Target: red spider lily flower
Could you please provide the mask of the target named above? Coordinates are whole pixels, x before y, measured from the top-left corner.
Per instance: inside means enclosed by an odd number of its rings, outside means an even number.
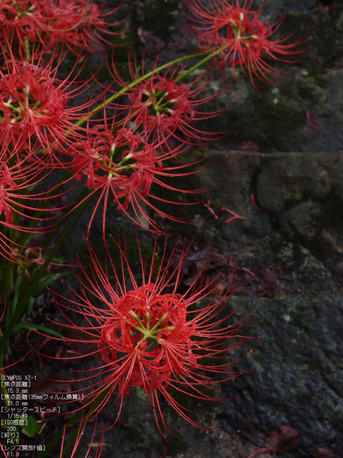
[[[173,152],[160,155],[156,154],[158,145],[150,144],[143,135],[139,135],[124,127],[116,131],[105,126],[95,126],[88,130],[88,138],[80,142],[76,142],[69,148],[68,153],[72,158],[73,178],[79,181],[86,176],[85,186],[89,188],[92,194],[98,193],[98,200],[90,220],[88,233],[101,201],[103,201],[103,230],[105,234],[106,215],[109,199],[117,203],[118,210],[123,211],[133,220],[127,209],[131,206],[140,226],[157,233],[162,233],[154,221],[148,214],[144,208],[146,204],[164,217],[176,221],[181,220],[164,212],[153,205],[152,199],[170,203],[175,203],[158,198],[151,193],[151,188],[153,184],[161,186],[173,191],[179,190],[161,181],[160,177],[173,177],[189,175],[197,172],[191,171],[180,173],[187,165],[167,166],[163,163],[172,158],[178,153]],[[187,191],[180,190],[181,192],[194,193],[204,191],[200,190]]]
[[[110,27],[121,24],[122,20],[114,24],[106,23],[105,17],[116,12],[120,6],[105,14],[101,14],[98,6],[88,0],[2,0],[0,7],[0,20],[2,25],[0,36],[4,49],[7,43],[8,47],[13,49],[17,45],[21,51],[26,51],[27,47],[26,39],[31,43],[39,43],[40,48],[46,51],[65,44],[70,50],[81,49],[92,51],[100,47],[100,41],[107,43],[99,34],[104,33],[112,35],[116,33],[106,30]]]
[[[4,68],[0,69],[0,128],[2,156],[3,160],[15,153],[20,153],[26,150],[28,155],[33,154],[35,150],[40,147],[52,156],[53,150],[52,145],[62,147],[62,142],[69,141],[66,137],[66,132],[70,129],[75,138],[82,137],[77,133],[73,122],[80,119],[85,111],[94,103],[94,99],[78,107],[68,107],[67,104],[69,100],[83,92],[85,84],[76,89],[69,89],[73,81],[64,80],[60,81],[55,77],[59,66],[63,60],[62,54],[53,69],[53,62],[56,56],[52,55],[50,62],[45,65],[39,56],[34,56],[28,61],[20,62],[13,58],[7,60]],[[78,62],[77,58],[73,71]]]
[[[136,68],[135,71],[130,61],[129,65],[132,81],[145,79],[136,85],[128,85],[121,78],[115,68],[114,62],[112,65],[114,70],[113,77],[120,85],[127,90],[128,103],[123,105],[114,105],[117,110],[127,109],[125,117],[133,122],[139,131],[143,131],[151,143],[158,142],[162,150],[170,152],[176,147],[185,149],[201,144],[205,144],[221,137],[222,133],[217,132],[213,133],[201,131],[194,126],[196,122],[203,121],[218,116],[227,110],[226,109],[210,112],[204,112],[197,108],[217,97],[222,91],[206,97],[198,98],[210,81],[203,73],[189,83],[181,83],[182,76],[186,68],[171,67],[162,75],[155,73],[157,66],[156,60],[151,76],[144,79],[144,64],[141,76]]]
[[[78,278],[81,284],[81,294],[74,291],[72,299],[56,294],[56,301],[66,321],[57,323],[67,328],[79,330],[83,338],[67,338],[63,341],[97,344],[97,348],[91,354],[74,356],[69,359],[98,355],[98,364],[79,379],[83,384],[83,388],[76,390],[72,393],[85,393],[84,407],[103,397],[97,409],[101,410],[110,399],[119,405],[116,422],[122,410],[123,398],[129,394],[132,386],[141,387],[145,392],[153,408],[158,426],[162,434],[162,423],[166,426],[158,396],[162,395],[179,414],[193,425],[205,429],[189,417],[185,410],[171,395],[170,387],[197,398],[215,401],[219,399],[208,394],[207,388],[214,389],[213,375],[219,374],[222,382],[238,376],[241,372],[230,370],[233,361],[227,359],[232,350],[244,344],[250,338],[238,334],[245,321],[245,317],[234,322],[232,318],[235,312],[227,310],[230,297],[235,291],[234,272],[224,274],[227,266],[212,280],[205,285],[201,277],[206,268],[206,262],[190,287],[185,291],[179,292],[182,275],[183,262],[189,249],[184,247],[180,262],[174,268],[172,259],[176,245],[168,258],[165,248],[160,265],[156,265],[156,242],[150,263],[144,260],[138,244],[141,266],[141,282],[137,282],[131,267],[125,247],[117,244],[121,257],[119,270],[109,256],[106,270],[102,267],[93,249],[90,247],[90,270],[80,265],[82,273]],[[69,310],[74,310],[86,319],[85,326],[76,325],[67,315]],[[86,380],[91,384],[88,388],[84,388]],[[207,306],[200,303],[207,297]],[[124,279],[127,271],[129,280]]]
[[[209,52],[225,47],[219,54],[221,66],[227,61],[234,68],[239,65],[244,72],[247,70],[253,83],[253,75],[257,76],[262,81],[274,83],[269,76],[284,77],[286,72],[274,68],[264,59],[267,57],[284,62],[291,62],[283,56],[296,55],[305,51],[301,46],[307,40],[303,37],[294,43],[284,44],[293,34],[287,37],[281,37],[273,41],[271,38],[279,28],[283,20],[281,19],[272,25],[260,19],[264,6],[257,12],[251,10],[252,1],[245,0],[243,6],[236,0],[234,5],[228,0],[214,0],[211,4],[211,9],[207,8],[200,0],[187,0],[186,5],[195,17],[190,19],[201,24],[193,28],[197,36],[200,49],[204,51]]]

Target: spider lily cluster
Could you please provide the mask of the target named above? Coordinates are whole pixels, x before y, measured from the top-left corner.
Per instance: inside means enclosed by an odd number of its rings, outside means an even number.
[[[102,51],[120,31],[121,19],[111,23],[105,19],[115,16],[119,8],[105,13],[88,0],[3,0],[0,5],[0,137],[0,252],[1,256],[0,287],[4,294],[0,302],[6,306],[6,327],[0,340],[0,370],[5,374],[3,354],[28,304],[34,304],[33,296],[57,277],[51,273],[51,266],[62,262],[54,257],[75,222],[90,202],[96,199],[89,221],[86,237],[90,236],[97,211],[101,212],[103,242],[107,248],[106,215],[111,206],[124,213],[138,225],[156,234],[166,234],[153,216],[157,213],[164,218],[179,221],[175,215],[164,212],[155,202],[171,203],[153,193],[153,187],[163,187],[170,191],[194,193],[202,190],[185,191],[164,181],[196,173],[183,159],[192,147],[218,139],[223,133],[201,131],[196,122],[221,115],[224,111],[206,112],[202,107],[219,94],[203,95],[213,77],[215,68],[237,67],[254,82],[256,78],[268,82],[282,74],[269,63],[271,59],[283,61],[288,55],[301,53],[304,39],[290,44],[287,38],[272,38],[282,22],[272,25],[261,21],[261,11],[256,12],[248,1],[213,0],[207,6],[199,0],[186,0],[184,5],[189,28],[198,41],[194,55],[186,55],[168,64],[159,65],[158,57],[150,70],[128,57],[130,80],[126,81],[115,66],[115,47],[108,65],[112,80],[103,90],[80,105],[80,95],[87,92],[95,80],[80,81],[85,61],[81,54]],[[182,260],[177,268],[172,267],[172,253],[169,258],[164,251],[160,266],[155,266],[156,245],[149,270],[140,251],[142,283],[136,281],[124,244],[118,240],[117,249],[120,255],[122,273],[114,264],[106,247],[110,270],[102,267],[93,248],[89,246],[91,274],[80,263],[82,294],[70,289],[70,297],[60,297],[56,292],[56,301],[66,319],[58,326],[81,329],[67,316],[69,309],[76,310],[86,322],[81,328],[86,341],[97,345],[98,362],[91,373],[79,379],[90,383],[83,419],[79,431],[84,429],[85,421],[108,402],[118,403],[118,420],[124,398],[135,385],[144,390],[153,408],[160,431],[166,426],[160,402],[161,394],[181,416],[198,426],[169,392],[171,387],[200,399],[218,399],[204,392],[214,384],[211,374],[221,374],[221,379],[226,380],[239,374],[230,370],[230,363],[217,361],[248,338],[236,335],[243,322],[230,323],[232,313],[225,313],[227,302],[234,289],[232,275],[222,272],[207,284],[202,281],[202,270],[190,288],[181,294]],[[68,76],[59,78],[62,64],[67,58],[75,63]],[[79,196],[71,203],[69,189],[79,190]],[[209,304],[199,307],[199,301],[206,298]],[[198,59],[192,67],[186,63],[192,59]],[[198,68],[208,68],[199,75]],[[188,254],[184,247],[182,259]]]

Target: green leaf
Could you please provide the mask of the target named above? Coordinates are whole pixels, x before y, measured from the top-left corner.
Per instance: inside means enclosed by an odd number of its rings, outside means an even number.
[[[20,329],[25,328],[30,330],[33,329],[39,331],[44,331],[49,334],[60,338],[63,339],[64,337],[62,334],[54,330],[44,326],[32,323],[28,324],[29,323],[21,323],[16,326],[15,327],[14,332],[18,332]]]
[[[39,283],[36,288],[35,292],[32,294],[36,294],[41,291],[46,287],[55,281],[59,279],[64,276],[71,274],[71,271],[66,271],[61,273],[55,274],[49,274],[41,279]]]
[[[34,417],[28,416],[26,420],[27,420],[27,425],[23,428],[22,429],[22,433],[30,437],[32,437],[36,435],[39,431],[40,430],[40,426],[38,422]]]
[[[32,312],[34,304],[35,304],[35,300],[32,296],[29,301],[28,310],[28,316],[30,316]]]

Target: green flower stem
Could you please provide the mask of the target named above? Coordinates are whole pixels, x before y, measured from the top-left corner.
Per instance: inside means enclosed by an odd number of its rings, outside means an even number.
[[[49,233],[49,234],[45,239],[44,241],[43,248],[45,248],[49,247],[50,242],[52,241],[55,235],[57,230],[63,225],[69,215],[70,214],[67,214],[60,219],[53,231]],[[92,200],[93,196],[94,198],[95,192],[88,197],[83,204],[81,204],[77,211],[77,215],[81,215],[82,213],[88,205],[88,203]],[[77,200],[74,205],[76,207],[85,199],[88,192],[88,188],[84,188],[84,189],[80,194],[77,199]],[[72,221],[77,220],[74,215],[74,217]],[[55,248],[59,242],[60,244],[59,239],[55,246]],[[82,208],[81,212],[80,213],[80,208]],[[72,228],[71,226],[70,231]]]
[[[37,272],[25,294],[20,301],[15,312],[12,316],[0,341],[0,355],[2,355],[6,346],[17,323],[20,319],[30,298],[37,293],[37,288],[41,279],[44,275],[49,265],[52,261],[54,256],[62,244],[69,234],[75,224],[96,193],[93,193],[81,204],[66,228],[64,230],[53,248],[52,248],[43,265]],[[59,222],[59,226],[64,223],[64,218]],[[52,233],[50,237],[53,237]]]
[[[11,405],[11,401],[9,397],[8,391],[6,386],[1,384],[1,392],[4,396],[4,403],[6,407],[12,406]],[[4,369],[3,370],[4,365],[3,358],[3,353],[0,353],[0,376],[4,376],[6,375]],[[0,335],[0,341],[2,340],[3,336]]]
[[[3,304],[7,297],[11,294],[13,290],[14,280],[14,270],[15,268],[12,262],[8,260],[3,257],[0,262],[0,292],[3,294],[0,294],[0,304]]]
[[[26,36],[24,37],[25,47],[26,58],[27,60],[31,59],[30,43],[28,37]]]
[[[75,123],[75,125],[80,126],[97,113],[104,108],[127,92],[132,88],[144,81],[153,75],[158,73],[171,66],[186,60],[208,54],[209,51],[189,55],[181,57],[163,65],[149,72],[128,85],[128,86],[121,89],[118,93],[114,94],[99,105],[86,116],[80,120]],[[174,82],[179,82],[191,73],[206,63],[229,46],[230,45],[226,44],[211,54],[187,71],[183,72]]]
[[[222,52],[231,45],[229,44],[225,44],[214,52],[209,55],[189,69],[181,74],[175,81],[175,83],[177,83],[199,68],[208,62],[214,57]]]
[[[16,264],[3,258],[0,262],[0,290],[6,298],[10,298],[14,290],[14,273],[17,267]],[[20,235],[17,230],[10,229],[10,240],[16,241],[19,246],[27,247],[28,241],[33,237],[33,233],[29,232],[24,232]],[[28,228],[33,228],[37,223],[43,212],[42,209],[45,209],[48,205],[48,200],[42,203],[40,208],[34,214],[34,219],[31,219],[28,225]],[[53,238],[56,234],[56,232],[62,225],[66,219],[66,217],[62,217],[59,221],[54,230],[50,232],[49,236],[45,238],[44,245],[43,247],[48,247]],[[49,192],[49,195],[52,196],[58,192],[60,185],[64,183],[66,179],[70,177],[71,173],[67,171],[60,180],[59,184],[56,185],[54,189]],[[84,199],[88,191],[85,189],[80,195],[76,204]],[[0,294],[0,304],[3,304],[3,298]],[[45,274],[45,269],[41,266],[42,274]]]
[[[81,420],[80,426],[75,429],[63,448],[63,451],[61,455],[58,455],[58,458],[63,458],[74,443],[77,437],[83,430],[88,420],[89,416],[96,412],[96,411],[99,406],[103,401],[107,395],[111,387],[109,387],[104,390],[95,398],[86,414],[86,417]],[[65,427],[62,427],[49,443],[46,446],[45,450],[39,454],[37,458],[45,458],[50,451],[58,442],[63,436],[65,432]],[[76,411],[72,417],[68,421],[65,426],[70,427],[83,416],[87,408],[84,408]]]
[[[64,184],[72,175],[72,172],[68,171],[66,171],[63,175],[59,181],[54,187],[54,188],[47,193],[47,197],[52,197],[56,195],[59,191],[60,190],[60,186]],[[42,216],[43,212],[42,210],[47,208],[49,201],[47,198],[41,205],[39,209],[34,213],[34,219],[31,219],[27,227],[31,228],[35,226],[37,224],[37,220]],[[58,225],[57,228],[61,226],[61,220]],[[85,197],[85,194],[83,194],[83,197]],[[80,193],[79,200],[81,195]]]

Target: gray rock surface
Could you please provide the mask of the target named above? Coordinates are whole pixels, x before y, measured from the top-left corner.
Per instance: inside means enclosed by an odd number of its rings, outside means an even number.
[[[342,352],[343,300],[341,295],[328,295],[323,293],[301,296],[268,298],[259,299],[253,313],[253,317],[245,329],[245,333],[262,337],[248,345],[255,351],[239,364],[240,369],[253,370],[227,383],[224,389],[226,395],[234,399],[225,402],[225,409],[221,417],[227,431],[232,432],[238,427],[243,430],[253,422],[269,434],[281,425],[287,425],[297,430],[300,434],[300,443],[293,456],[302,457],[313,456],[319,447],[326,446],[333,450],[343,450],[343,387],[341,382],[343,374]],[[233,298],[229,306],[234,307],[239,305],[242,298]],[[255,305],[255,300],[251,299],[246,303],[247,307]]]

